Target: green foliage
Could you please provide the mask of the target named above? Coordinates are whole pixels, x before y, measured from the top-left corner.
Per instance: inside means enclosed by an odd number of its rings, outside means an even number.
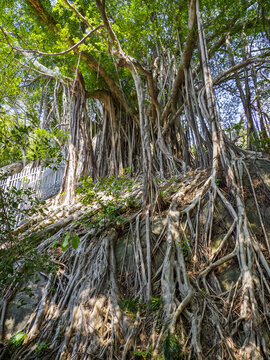
[[[0,37],[1,45],[0,60],[0,107],[7,101],[12,101],[17,98],[21,90],[20,89],[19,85],[22,79],[23,74],[18,71],[18,64],[13,61],[14,54],[10,52],[10,48],[4,45],[5,41],[1,38],[1,34]],[[1,20],[1,15],[4,16],[0,7],[0,21],[2,26],[3,24]]]
[[[120,306],[122,310],[128,313],[135,314],[140,310],[141,306],[139,298],[134,298],[136,299],[124,299],[120,301]]]
[[[262,131],[257,134],[251,133],[250,138],[251,145],[254,151],[262,151],[269,152],[270,150],[270,139],[267,135],[265,131]]]
[[[160,310],[161,306],[162,308],[163,303],[162,299],[157,297],[151,297],[147,305],[147,308],[151,311],[156,311]]]
[[[123,170],[122,174],[116,177],[112,175],[102,178],[96,183],[94,183],[92,178],[86,176],[81,179],[81,183],[77,190],[77,194],[78,194],[81,201],[86,205],[90,204],[91,202],[99,196],[98,192],[102,192],[106,196],[113,196],[116,200],[120,199],[120,198],[125,191],[131,192],[134,184],[134,180],[130,176],[130,169],[128,168]]]
[[[76,233],[72,238],[71,243],[74,250],[75,248],[75,251],[78,247],[80,243],[80,239],[78,235]]]
[[[65,235],[64,239],[61,246],[62,247],[62,251],[66,251],[68,249],[69,245],[69,241],[71,234],[71,232],[67,232]]]
[[[239,122],[226,129],[227,133],[232,135],[234,139],[235,144],[243,148],[246,148],[247,144],[247,130],[244,123],[244,119],[241,119]],[[257,133],[251,133],[250,136],[250,141],[252,149],[256,151],[262,151],[269,152],[270,150],[270,139],[267,135],[265,131],[261,131]]]
[[[243,148],[246,147],[247,143],[246,141],[247,139],[247,131],[244,125],[244,119],[242,118],[239,122],[233,125],[226,130],[233,138],[234,143]]]
[[[77,193],[81,202],[86,205],[91,204],[94,200],[99,204],[100,210],[88,224],[89,227],[95,227],[101,224],[106,225],[111,222],[115,223],[119,225],[129,220],[129,218],[123,216],[122,213],[124,206],[135,207],[137,206],[135,199],[131,195],[134,184],[134,180],[130,179],[130,169],[126,169],[118,177],[112,176],[105,177],[101,179],[96,183],[93,182],[92,178],[88,177],[82,178],[81,183],[77,190]],[[85,219],[80,222],[85,223]]]
[[[226,132],[234,136],[234,142],[239,146],[243,148],[247,147],[247,129],[245,128],[244,119],[241,119],[239,122],[228,128],[227,128]],[[250,141],[252,149],[256,151],[262,151],[269,152],[270,150],[270,139],[267,135],[265,131],[261,131],[257,133],[251,133],[250,136]]]
[[[16,117],[12,117],[6,114],[6,112],[1,113],[1,107],[0,109],[0,167],[7,165],[13,162],[22,160],[22,153],[23,151],[28,161],[33,161],[37,159],[43,160],[43,164],[46,166],[50,165],[51,163],[58,164],[62,162],[62,147],[68,137],[67,132],[57,129],[47,130],[39,128],[36,123],[36,119],[30,119],[26,122],[20,120]]]
[[[52,245],[49,247],[52,249],[56,248],[60,245],[59,242],[60,241],[54,241]]]
[[[15,346],[17,347],[21,345],[26,336],[27,335],[23,332],[19,332],[21,333],[18,333],[11,338],[10,343]]]
[[[169,178],[169,182],[172,184],[173,183],[177,180],[177,174],[176,169],[171,170],[173,171],[167,173],[167,177]]]
[[[200,291],[202,296],[205,296],[206,294],[206,292],[204,288],[203,287]]]
[[[80,241],[79,235],[75,234],[71,237],[71,233],[70,231],[66,233],[61,246],[62,247],[62,251],[66,251],[68,249],[70,242],[70,238],[71,240],[71,244],[73,249],[76,250],[78,248]]]
[[[40,343],[39,343],[35,351],[37,359],[42,359],[42,357],[46,352],[46,350],[50,344],[51,343],[42,342]]]
[[[180,243],[180,245],[184,258],[185,261],[188,261],[189,254],[190,252],[189,239],[187,238],[188,239],[183,239]]]
[[[270,152],[270,139],[265,132],[266,131],[262,131],[258,134],[259,140],[259,148],[263,151]]]
[[[30,126],[18,125],[14,119],[10,116],[8,116],[5,112],[1,113],[1,107],[0,109],[0,167],[10,164],[10,163],[22,160],[21,148],[25,148],[27,144],[27,136],[31,128]]]
[[[157,297],[151,297],[149,301],[146,303],[140,302],[139,298],[131,299],[122,299],[120,302],[120,306],[122,310],[126,312],[131,314],[135,314],[139,313],[141,314],[146,311],[155,312],[160,310],[163,304],[163,300]]]
[[[137,357],[135,358],[144,359],[148,359],[159,360],[163,360],[163,358],[158,357],[153,354],[152,351],[152,346],[149,346],[147,349],[143,350],[136,350],[132,353]]]
[[[235,131],[237,135],[239,135],[241,130],[243,129],[244,125],[244,119],[241,119],[239,122],[233,125],[229,128],[227,129],[229,130],[233,130]]]
[[[152,351],[152,347],[151,346],[149,347],[145,350],[136,350],[134,351],[134,355],[143,359],[153,359],[154,357],[154,356],[151,351]]]
[[[68,137],[67,133],[58,129],[54,129],[50,131],[36,127],[31,135],[31,139],[29,142],[27,150],[27,160],[32,161],[38,159],[44,160],[43,161],[44,166],[48,166],[53,163],[56,164],[60,164],[62,161],[62,149],[61,147],[67,139]]]
[[[84,177],[81,179],[81,183],[80,185],[77,189],[76,191],[79,196],[80,201],[84,204],[87,205],[91,203],[93,201],[98,190],[95,185],[92,178],[90,177]]]
[[[33,235],[25,235],[13,232],[19,216],[23,219],[38,215],[44,209],[40,208],[45,203],[34,197],[31,189],[17,189],[13,187],[4,192],[1,188],[0,191],[0,294],[6,286],[12,282],[16,284],[22,281],[26,283],[37,271],[50,271],[54,268],[48,254],[41,256],[37,253],[36,249],[38,238]],[[28,203],[28,207],[22,209],[19,205],[24,203]]]
[[[116,206],[114,201],[104,201],[100,199],[98,202],[101,207],[101,211],[99,212],[97,217],[97,221],[100,222],[103,220],[105,226],[106,223],[115,222],[118,224],[121,224],[122,220],[121,215],[119,215],[118,209]]]
[[[167,336],[165,340],[163,345],[163,349],[165,360],[179,360],[183,359],[182,350],[182,348],[176,336],[169,331]]]

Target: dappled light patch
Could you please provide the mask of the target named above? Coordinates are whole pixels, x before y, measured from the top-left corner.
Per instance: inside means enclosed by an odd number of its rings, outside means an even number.
[[[67,356],[86,356],[109,358],[111,352],[136,358],[154,358],[158,356],[175,357],[179,353],[184,358],[191,352],[201,351],[211,358],[218,350],[218,344],[223,344],[230,353],[240,357],[245,339],[244,333],[246,324],[261,319],[263,337],[268,325],[257,311],[268,302],[267,287],[269,248],[261,236],[256,238],[247,219],[248,213],[238,218],[226,198],[229,194],[207,179],[204,170],[186,175],[185,181],[181,178],[175,180],[176,190],[168,196],[168,208],[161,214],[152,215],[153,223],[148,224],[146,215],[125,205],[122,216],[131,211],[130,219],[124,227],[119,226],[117,219],[113,218],[90,228],[84,225],[85,215],[93,207],[96,214],[103,211],[98,199],[104,197],[104,190],[96,190],[96,196],[87,204],[76,204],[64,209],[66,217],[50,225],[50,219],[54,219],[56,211],[53,206],[48,207],[46,219],[39,220],[39,226],[43,227],[37,251],[49,251],[58,265],[57,273],[49,276],[41,301],[21,330],[26,336],[17,349],[12,348],[14,358],[34,358],[35,354],[40,352],[44,358]],[[254,256],[254,269],[244,267],[241,252],[249,249],[246,255],[250,260]],[[135,181],[129,191],[130,195],[139,191],[140,183]],[[171,187],[171,181],[161,184],[164,192]],[[121,191],[110,198],[119,201],[122,197]],[[250,198],[252,187],[244,191],[244,197]],[[147,246],[150,238],[152,252],[149,260]],[[253,295],[257,300],[252,303],[245,299]],[[247,166],[243,180],[247,182],[249,173]],[[79,240],[74,247],[72,242],[75,233]],[[260,281],[264,284],[266,293],[260,292]],[[215,197],[211,196],[213,190],[217,191]],[[147,277],[151,268],[151,278]],[[257,350],[250,348],[252,354]],[[256,216],[256,223],[261,221]],[[270,227],[265,223],[268,232]],[[253,303],[253,309],[248,308]],[[27,232],[31,232],[31,225]]]

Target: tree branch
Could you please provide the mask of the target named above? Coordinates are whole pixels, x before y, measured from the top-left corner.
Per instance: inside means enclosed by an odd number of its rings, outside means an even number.
[[[270,51],[267,51],[265,52],[259,56],[250,58],[238,64],[232,66],[224,71],[216,77],[213,80],[213,84],[216,85],[225,80],[226,80],[226,76],[247,66],[255,62],[261,62],[263,63],[268,61],[270,60],[265,58],[269,56],[270,56]]]
[[[14,47],[10,42],[7,34],[3,29],[0,25],[0,30],[1,30],[6,40],[8,45],[14,50],[24,55],[24,57],[28,59],[33,65],[36,69],[34,69],[27,65],[26,64],[22,64],[18,59],[14,59],[18,62],[23,66],[32,70],[40,74],[40,75],[44,75],[49,77],[56,78],[61,82],[64,82],[61,76],[58,68],[55,68],[55,70],[50,69],[45,66],[39,62],[38,62],[36,58],[36,57],[32,54],[36,52],[32,50],[28,50],[17,48],[19,47]],[[69,78],[65,77],[63,78],[66,79],[70,80]]]
[[[118,85],[115,81],[105,70],[96,60],[95,57],[90,54],[84,53],[86,52],[81,52],[81,57],[88,65],[88,66],[102,77],[108,86],[112,94],[112,95],[123,108],[127,113],[132,114],[132,112],[126,101],[125,97]],[[33,5],[36,10],[38,15],[43,21],[46,25],[53,29],[56,34],[60,33],[53,18],[49,15],[47,13],[38,0],[25,0]],[[70,37],[67,42],[72,46],[75,45]],[[76,54],[80,54],[77,48],[75,49]]]
[[[157,98],[158,90],[154,83],[153,77],[151,71],[146,69],[135,59],[128,55],[123,51],[120,43],[116,35],[111,26],[106,14],[105,5],[105,1],[101,2],[100,0],[96,0],[97,6],[109,36],[112,42],[116,49],[113,55],[118,55],[119,57],[118,65],[121,67],[125,66],[132,72],[130,64],[132,63],[140,72],[142,74],[146,76],[148,84],[149,92],[152,102],[156,108],[159,113],[159,106]]]
[[[78,11],[76,9],[68,0],[64,0],[64,1],[70,10],[88,26],[89,28],[93,29],[93,27],[83,15]],[[97,31],[97,34],[102,37],[105,41],[107,41],[106,37],[100,32]]]
[[[184,70],[188,68],[189,67],[192,56],[196,41],[196,35],[195,37],[196,29],[195,27],[196,23],[196,11],[195,0],[192,0],[190,5],[189,12],[189,26],[188,24],[189,32],[186,41],[186,43],[182,54],[181,59],[178,70],[177,76],[175,80],[172,92],[172,104],[175,108],[181,84],[184,82],[185,77],[184,76]]]
[[[189,30],[186,41],[184,49],[182,54],[180,63],[178,69],[177,75],[173,85],[172,94],[171,98],[168,101],[166,105],[162,114],[162,123],[168,115],[171,110],[171,107],[176,108],[177,101],[179,92],[183,83],[185,79],[184,70],[187,69],[190,65],[191,60],[196,41],[196,1],[192,0],[190,4],[189,11],[189,22],[188,26]]]
[[[4,31],[2,27],[0,27],[0,28],[4,35],[9,46],[14,50],[19,52],[28,53],[34,53],[39,55],[40,56],[61,56],[66,54],[74,50],[80,45],[89,37],[100,28],[103,27],[104,27],[104,25],[100,25],[98,26],[85,36],[77,43],[68,49],[59,53],[47,53],[36,50],[22,49],[17,48],[12,45],[9,41],[7,33]]]

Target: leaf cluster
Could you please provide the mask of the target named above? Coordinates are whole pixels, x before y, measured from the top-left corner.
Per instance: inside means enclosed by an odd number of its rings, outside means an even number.
[[[164,355],[165,360],[179,360],[183,359],[182,347],[179,342],[179,340],[175,334],[173,334],[169,331],[163,345],[163,349]]]
[[[95,227],[101,224],[105,225],[111,222],[116,223],[118,226],[128,220],[128,218],[123,217],[122,213],[125,206],[133,207],[136,206],[136,201],[132,195],[133,187],[135,183],[133,179],[130,176],[130,169],[124,169],[122,173],[118,176],[109,176],[102,178],[97,182],[95,183],[91,177],[85,177],[81,179],[81,184],[77,189],[77,193],[81,202],[86,206],[95,202],[99,205],[100,209],[98,213],[94,217],[87,225],[91,227]],[[91,217],[94,214],[90,214]]]
[[[134,314],[139,313],[141,314],[147,311],[150,312],[154,312],[158,311],[162,308],[163,304],[163,302],[161,298],[157,297],[151,297],[149,301],[145,303],[141,301],[140,300],[139,298],[131,299],[122,299],[120,302],[120,306],[122,310],[130,314]]]
[[[31,189],[17,189],[13,187],[5,191],[0,188],[0,294],[7,285],[14,283],[14,286],[23,281],[26,283],[37,271],[43,270],[52,271],[53,265],[47,253],[40,257],[36,249],[37,241],[36,235],[29,235],[25,236],[13,231],[19,221],[44,213],[44,202],[35,197]]]
[[[70,242],[71,244],[73,249],[76,251],[80,243],[80,239],[78,235],[75,232],[72,236],[72,233],[70,231],[66,233],[61,246],[63,251],[65,251],[69,248]]]

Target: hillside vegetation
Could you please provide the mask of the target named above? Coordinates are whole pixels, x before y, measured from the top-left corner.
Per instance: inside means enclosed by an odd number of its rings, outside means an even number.
[[[11,172],[26,166],[65,169],[59,193],[45,202],[36,198],[24,179],[14,188],[0,189],[0,359],[111,359],[171,359],[268,359],[270,355],[269,307],[270,291],[269,157],[270,143],[269,111],[270,3],[266,0],[188,0],[109,0],[9,0],[0,4],[0,166]]]

